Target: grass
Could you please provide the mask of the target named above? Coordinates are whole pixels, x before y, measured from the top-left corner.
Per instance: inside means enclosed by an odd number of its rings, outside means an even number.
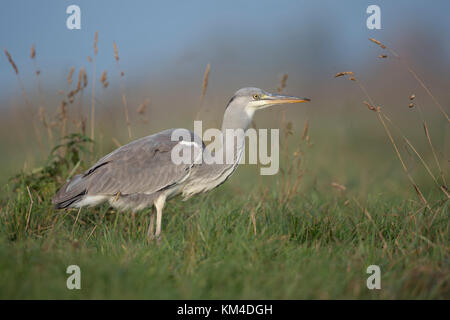
[[[1,203],[0,224],[0,297],[16,299],[54,298],[199,299],[250,299],[357,298],[371,299],[424,298],[449,298],[448,223],[449,215],[448,202],[441,200],[439,190],[425,194],[431,204],[431,210],[412,199],[404,200],[404,194],[367,194],[365,200],[357,199],[351,191],[343,191],[323,186],[304,186],[308,191],[299,192],[288,201],[280,201],[280,191],[275,181],[266,187],[256,186],[247,194],[233,188],[248,175],[255,174],[255,169],[242,167],[231,182],[207,194],[186,201],[174,200],[167,205],[163,217],[163,238],[159,246],[145,239],[150,214],[143,212],[133,217],[128,213],[120,213],[106,206],[81,210],[79,218],[77,209],[59,213],[52,209],[50,199],[60,185],[54,175],[39,173],[33,177],[34,185],[23,175],[7,186]],[[66,267],[73,263],[81,267],[83,289],[70,291],[66,287]],[[382,273],[382,290],[366,289],[366,268],[372,264],[380,265]],[[72,160],[55,164],[57,175],[66,176],[78,159],[70,151],[65,156]]]
[[[82,114],[83,90],[87,85],[87,72],[81,68],[77,86],[72,92],[70,81],[55,124],[50,117],[41,130],[47,133],[50,144],[59,141],[47,161],[14,176],[3,187],[0,199],[0,298],[7,299],[343,299],[450,299],[449,226],[448,196],[445,183],[448,170],[439,147],[445,144],[444,133],[448,124],[430,118],[426,125],[421,111],[426,133],[407,130],[408,139],[367,94],[367,117],[349,122],[347,114],[327,121],[306,121],[302,129],[287,120],[286,111],[282,109],[282,171],[273,177],[260,177],[256,166],[241,166],[227,183],[205,195],[197,196],[185,202],[175,199],[169,202],[163,214],[161,244],[147,243],[146,234],[150,216],[146,211],[133,215],[128,212],[117,212],[106,205],[82,210],[54,211],[50,199],[68,176],[82,171],[112,148],[111,144],[101,143],[95,121],[91,122],[91,137],[97,137],[94,145],[85,135],[87,118]],[[131,138],[131,127],[123,75],[118,63],[117,47],[114,42],[114,47],[125,117],[123,128]],[[368,290],[366,268],[373,263],[381,267],[381,290]],[[68,290],[66,268],[74,263],[81,268],[81,290]],[[200,108],[206,93],[210,68],[209,64],[203,80]],[[17,67],[8,52],[9,59],[23,89]],[[102,99],[106,87],[106,70],[102,76]],[[279,91],[286,87],[287,75],[283,75]],[[98,111],[92,97],[91,118]],[[34,108],[22,90],[27,108]],[[76,98],[80,112],[76,115],[70,110],[76,107]],[[37,122],[33,130],[25,128],[23,134],[36,132]],[[346,141],[341,145],[330,141]],[[420,192],[411,185],[420,186]],[[347,123],[339,127],[335,123]]]

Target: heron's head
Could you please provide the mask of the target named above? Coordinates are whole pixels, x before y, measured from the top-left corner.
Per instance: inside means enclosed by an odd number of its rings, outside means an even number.
[[[255,111],[276,105],[308,102],[311,99],[270,93],[258,88],[248,87],[238,90],[230,100],[225,113],[227,119],[224,118],[224,122],[228,122],[242,120],[246,120],[246,122],[250,122],[253,116]],[[231,126],[230,122],[227,127]]]

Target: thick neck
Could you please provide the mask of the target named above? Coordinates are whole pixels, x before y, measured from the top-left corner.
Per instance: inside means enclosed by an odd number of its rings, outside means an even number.
[[[230,103],[224,115],[222,126],[222,147],[220,151],[216,149],[214,153],[210,153],[209,147],[205,150],[207,159],[211,157],[219,162],[215,161],[198,166],[195,174],[200,180],[194,179],[192,183],[192,188],[196,190],[209,190],[221,184],[234,172],[238,165],[244,150],[245,142],[245,134],[251,122],[253,114],[250,112],[248,113],[237,105],[233,105]],[[217,152],[221,153],[222,159],[216,158]]]
[[[225,162],[225,164],[238,164],[244,150],[245,142],[245,134],[251,123],[253,116],[253,112],[249,112],[237,106],[230,104],[225,112],[222,125],[222,144]]]

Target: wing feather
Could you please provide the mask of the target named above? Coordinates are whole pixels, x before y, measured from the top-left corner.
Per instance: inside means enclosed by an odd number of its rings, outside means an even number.
[[[87,194],[117,194],[119,191],[122,195],[139,193],[151,194],[183,180],[189,173],[192,164],[174,164],[171,158],[171,152],[173,147],[179,143],[179,141],[172,141],[171,136],[172,130],[168,130],[137,140],[116,150],[103,158],[87,171],[86,176],[89,180],[87,187]]]

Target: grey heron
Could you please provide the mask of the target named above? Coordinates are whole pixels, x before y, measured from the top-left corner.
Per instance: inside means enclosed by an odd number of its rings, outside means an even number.
[[[108,201],[110,205],[118,209],[137,211],[146,208],[152,209],[149,227],[147,234],[150,239],[159,238],[161,233],[162,211],[166,201],[180,194],[186,199],[196,194],[206,192],[220,185],[234,172],[238,165],[244,148],[245,140],[245,134],[251,123],[255,111],[274,105],[292,103],[299,103],[311,101],[308,99],[269,93],[261,89],[248,87],[238,90],[229,101],[224,114],[222,126],[222,153],[225,160],[231,153],[231,161],[226,161],[215,163],[195,162],[175,164],[171,156],[171,152],[176,146],[186,148],[196,149],[202,157],[211,156],[210,151],[194,132],[185,129],[190,135],[191,141],[173,141],[172,135],[176,129],[170,129],[138,139],[118,148],[102,158],[84,173],[76,175],[60,188],[54,197],[52,201],[57,209],[72,207],[79,208],[86,206],[93,206]],[[231,143],[226,139],[225,131],[240,130]],[[156,230],[153,232],[154,226],[155,210],[156,208]]]

